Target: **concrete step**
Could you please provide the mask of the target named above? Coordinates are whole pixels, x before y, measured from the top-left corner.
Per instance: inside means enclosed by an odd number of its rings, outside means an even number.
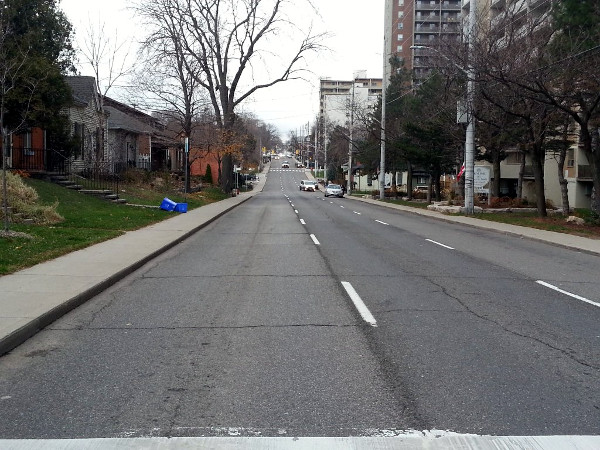
[[[113,193],[111,190],[106,190],[98,189],[100,190],[88,189],[81,189],[80,192],[91,195],[104,196],[109,195]]]
[[[82,186],[77,184],[73,184],[71,185],[64,186],[68,189],[75,190],[80,190],[84,187]]]

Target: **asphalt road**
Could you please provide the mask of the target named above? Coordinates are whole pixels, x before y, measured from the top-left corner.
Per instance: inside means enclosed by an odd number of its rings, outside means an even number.
[[[0,392],[9,392],[11,407],[0,409],[0,438],[79,438],[157,436],[386,436],[400,430],[449,430],[461,433],[504,435],[597,435],[600,414],[600,308],[584,300],[600,302],[600,258],[539,243],[427,219],[345,199],[324,198],[322,192],[300,192],[297,188],[303,172],[273,168],[261,193],[55,323],[0,360]]]

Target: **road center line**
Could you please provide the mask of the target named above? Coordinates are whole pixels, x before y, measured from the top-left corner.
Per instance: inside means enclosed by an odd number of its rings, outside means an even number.
[[[367,323],[373,327],[377,327],[377,323],[374,317],[369,310],[353,287],[349,282],[342,281],[341,283],[350,297],[361,316]]]
[[[320,245],[320,243],[314,234],[310,234],[310,236],[313,241],[315,245]]]
[[[426,239],[426,241],[430,242],[445,248],[449,249],[454,250],[454,248],[443,244],[436,241],[430,239]]]
[[[563,294],[579,300],[590,304],[597,307],[600,307],[600,303],[596,302],[569,292],[561,289],[553,285],[537,279],[536,283],[556,291]]]
[[[389,224],[379,220],[374,220],[377,222],[384,225],[389,225]]]

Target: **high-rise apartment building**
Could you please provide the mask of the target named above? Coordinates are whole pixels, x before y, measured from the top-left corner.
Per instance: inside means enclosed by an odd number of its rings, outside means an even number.
[[[386,0],[385,13],[385,35],[388,57],[397,55],[406,69],[413,72],[413,80],[418,81],[424,79],[432,69],[431,49],[438,49],[443,42],[460,41],[461,33],[461,12],[462,4],[461,0]],[[390,74],[389,62],[386,71],[386,76]]]

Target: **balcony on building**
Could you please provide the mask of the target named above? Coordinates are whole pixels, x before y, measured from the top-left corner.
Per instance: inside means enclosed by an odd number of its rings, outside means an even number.
[[[593,176],[592,169],[590,165],[578,165],[577,168],[577,180],[580,181],[593,181]]]

